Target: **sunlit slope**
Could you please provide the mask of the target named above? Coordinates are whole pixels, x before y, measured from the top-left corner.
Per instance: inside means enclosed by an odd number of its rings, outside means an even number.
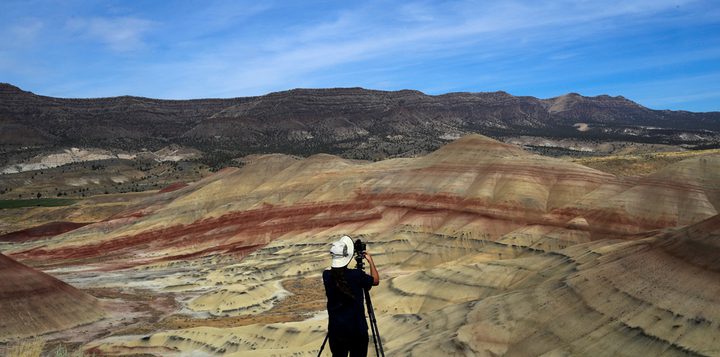
[[[529,355],[615,355],[712,356],[720,354],[717,326],[720,321],[720,287],[716,283],[720,277],[718,242],[720,238],[720,215],[708,220],[671,234],[662,234],[642,240],[615,244],[602,242],[579,245],[536,259],[520,259],[499,264],[504,267],[515,265],[520,269],[513,270],[510,278],[521,276],[514,288],[500,290],[503,294],[483,294],[488,277],[452,282],[452,274],[448,275],[442,290],[454,289],[464,291],[475,284],[480,299],[471,298],[461,304],[446,304],[444,308],[419,315],[414,324],[398,324],[394,330],[398,339],[408,333],[414,338],[394,346],[397,352],[421,355],[441,352],[450,355],[476,354]],[[483,269],[493,277],[491,265],[479,265],[470,271]],[[432,289],[430,293],[439,297],[444,293]]]
[[[427,156],[413,161],[415,165],[363,187],[363,192],[373,199],[383,200],[387,198],[401,202],[415,203],[421,206],[425,203],[430,207],[458,209],[503,216],[525,213],[533,217],[578,200],[604,183],[613,182],[615,176],[578,165],[555,159],[528,153],[513,145],[501,143],[483,136],[475,135],[458,140]]]
[[[458,140],[425,157],[391,160],[374,163],[351,161],[327,155],[317,155],[302,160],[284,155],[266,155],[254,158],[241,169],[230,168],[176,191],[157,194],[106,220],[53,238],[51,245],[42,241],[10,247],[9,252],[30,265],[62,265],[66,262],[128,267],[183,258],[233,252],[244,254],[281,236],[348,225],[363,225],[362,233],[377,234],[394,230],[399,225],[411,226],[416,231],[449,235],[482,234],[487,239],[496,240],[502,237],[509,244],[538,247],[538,237],[548,237],[545,249],[560,248],[613,234],[634,235],[646,230],[686,225],[717,214],[720,156],[694,158],[674,164],[653,175],[633,181],[619,180],[615,176],[579,165],[528,153],[515,147],[476,134]]]
[[[633,241],[600,241],[577,245],[563,250],[546,252],[535,249],[505,246],[480,240],[403,232],[396,235],[375,236],[371,244],[385,281],[371,291],[387,351],[403,355],[559,355],[634,356],[642,354],[671,356],[718,355],[720,346],[716,332],[720,317],[718,247],[720,236],[720,215],[689,228]],[[208,277],[219,288],[194,301],[192,307],[218,315],[247,314],[262,316],[280,298],[275,282],[315,273],[327,264],[324,242],[308,243],[309,237],[281,237],[240,262],[217,271]],[[158,331],[147,341],[131,336],[91,344],[103,351],[122,353],[138,347],[154,349],[169,346],[184,351],[223,351],[229,355],[276,353],[280,355],[314,355],[323,339],[325,322],[308,317],[305,321],[220,328],[211,327]],[[421,254],[428,259],[407,259]]]
[[[355,162],[327,155],[317,155],[301,160],[282,155],[266,155],[240,169],[228,169],[177,191],[161,194],[147,200],[145,205],[97,224],[88,226],[55,238],[52,245],[19,253],[18,258],[30,261],[41,258],[46,263],[63,259],[84,259],[91,263],[104,256],[113,256],[113,260],[102,259],[104,263],[126,260],[126,264],[142,264],[159,260],[172,260],[174,256],[212,253],[264,244],[283,234],[356,222],[376,221],[375,232],[381,232],[403,220],[432,231],[454,232],[469,224],[468,230],[484,220],[503,220],[510,228],[530,221],[564,226],[566,217],[557,218],[550,214],[553,209],[579,200],[603,184],[614,180],[614,176],[571,163],[529,154],[516,147],[477,135],[461,139],[425,157],[393,160],[377,163]],[[493,236],[505,233],[508,228],[500,228]]]
[[[624,185],[609,184],[601,187],[578,203],[568,207],[563,213],[573,215],[583,216],[591,226],[601,230],[603,226],[606,231],[636,233],[652,229],[683,226],[697,222],[717,214],[720,206],[720,154],[687,159],[668,166],[653,174],[643,177],[625,181]]]
[[[44,273],[21,264],[5,256],[0,253],[0,319],[0,342],[23,337],[40,335],[44,333],[61,330],[95,321],[103,317],[103,312],[97,300],[71,286]]]
[[[717,214],[720,167],[716,156],[683,160],[647,177],[630,180],[568,162],[527,153],[517,147],[477,135],[462,138],[425,157],[359,163],[324,154],[301,159],[284,155],[253,156],[243,168],[229,168],[179,190],[153,195],[106,220],[49,239],[13,244],[7,252],[22,262],[51,271],[77,287],[138,289],[175,296],[179,308],[145,335],[118,335],[86,345],[108,355],[141,351],[161,353],[169,348],[182,354],[198,350],[211,354],[314,355],[322,340],[326,319],[321,301],[293,316],[277,314],[277,307],[290,299],[304,299],[283,288],[291,284],[316,280],[327,266],[328,242],[345,233],[369,241],[384,282],[372,291],[387,348],[395,353],[416,355],[515,354],[638,354],[645,348],[653,354],[712,350],[714,342],[650,331],[646,309],[669,309],[672,320],[693,313],[677,302],[699,293],[712,311],[718,303],[695,289],[715,280],[712,263],[697,263],[698,250],[707,249],[706,262],[717,256],[714,248],[669,238],[661,231],[695,223]],[[674,288],[681,294],[663,306],[657,296],[670,296]],[[692,281],[689,266],[706,265]],[[612,345],[616,338],[627,344],[626,349]],[[658,312],[659,324],[670,322]]]

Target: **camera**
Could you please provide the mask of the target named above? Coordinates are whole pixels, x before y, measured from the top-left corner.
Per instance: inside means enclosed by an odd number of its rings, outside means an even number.
[[[361,239],[357,239],[354,243],[354,250],[357,255],[362,256],[362,255],[366,250],[366,243],[362,242]]]
[[[360,270],[364,270],[364,261],[363,261],[365,250],[366,252],[366,243],[362,242],[361,239],[357,239],[354,243],[354,249],[356,256],[355,255],[356,264],[356,268]]]

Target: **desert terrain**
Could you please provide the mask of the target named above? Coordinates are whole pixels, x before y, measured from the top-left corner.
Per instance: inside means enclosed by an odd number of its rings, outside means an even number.
[[[345,347],[364,350],[364,340],[329,338],[357,319],[368,319],[368,356],[409,357],[720,357],[720,0],[506,1],[453,0],[367,1],[26,1],[0,0],[0,227],[0,357],[321,357]],[[346,268],[372,272],[373,287],[367,292],[349,283],[352,295],[372,297],[372,312],[344,311],[351,294],[331,266],[340,253],[334,243],[347,236],[372,255],[372,268],[357,253]],[[341,307],[327,301],[325,284],[337,286]],[[369,277],[350,269],[347,282]]]
[[[481,135],[466,135],[424,155],[375,161],[354,160],[324,153],[302,158],[285,154],[248,155],[237,165],[214,172],[202,166],[160,177],[137,192],[90,192],[62,205],[1,209],[0,267],[2,271],[0,355],[53,354],[60,350],[89,355],[128,356],[315,356],[325,336],[327,320],[321,274],[329,265],[329,243],[344,234],[365,240],[378,265],[382,281],[371,292],[386,355],[446,356],[608,355],[719,356],[720,350],[720,155],[716,150],[685,150],[640,146],[589,157],[548,157]],[[38,192],[27,184],[26,192]]]

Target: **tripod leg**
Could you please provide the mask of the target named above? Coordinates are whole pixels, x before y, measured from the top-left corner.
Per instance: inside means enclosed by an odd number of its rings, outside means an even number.
[[[320,357],[322,352],[323,351],[326,344],[328,340],[329,336],[329,331],[326,335],[321,347],[318,353],[318,357]]]
[[[374,311],[368,290],[364,290],[365,294],[367,308],[372,330],[374,343],[376,352],[376,356],[383,357],[385,356],[378,328],[377,323],[375,316]]]
[[[377,326],[377,322],[376,320],[373,322],[375,326],[375,330],[378,337],[377,342],[379,348],[380,354],[379,356],[384,357],[385,357],[381,339],[380,338],[379,331]]]
[[[370,326],[372,334],[374,347],[376,352],[376,356],[381,356],[379,355],[378,344],[378,335],[376,330],[376,326],[373,322],[371,318],[370,319]]]

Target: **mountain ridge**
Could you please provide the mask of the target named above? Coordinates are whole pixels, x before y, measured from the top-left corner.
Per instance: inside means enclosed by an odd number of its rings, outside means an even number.
[[[9,84],[0,84],[0,144],[10,155],[20,146],[35,148],[40,152],[49,148],[70,147],[92,147],[131,150],[149,149],[156,150],[169,144],[176,144],[201,150],[210,156],[220,153],[232,157],[274,152],[305,156],[320,153],[336,154],[351,159],[376,159],[415,156],[430,152],[453,139],[467,134],[478,133],[502,140],[519,136],[575,139],[585,142],[613,140],[707,147],[720,144],[720,112],[699,113],[650,109],[622,97],[605,95],[586,97],[575,93],[544,99],[527,96],[514,96],[505,92],[457,92],[438,95],[428,95],[416,90],[384,91],[359,88],[295,89],[258,96],[220,99],[156,99],[132,96],[74,99],[40,96]]]
[[[510,97],[521,98],[530,98],[542,101],[553,101],[565,97],[579,97],[589,99],[603,99],[622,100],[650,110],[659,111],[684,112],[693,113],[720,113],[720,111],[701,112],[684,110],[660,109],[649,108],[622,95],[617,95],[601,94],[593,96],[584,95],[577,92],[570,92],[556,96],[544,98],[534,96],[522,95],[513,95],[503,90],[471,92],[472,91],[460,91],[437,94],[429,94],[419,90],[411,89],[387,90],[366,88],[364,87],[330,87],[326,88],[318,87],[300,87],[284,90],[269,92],[264,94],[247,96],[227,97],[178,98],[158,98],[130,95],[120,95],[100,97],[55,97],[36,93],[32,91],[28,91],[10,83],[4,82],[0,82],[0,93],[5,92],[16,92],[34,95],[40,97],[65,100],[94,100],[120,98],[137,99],[145,99],[155,101],[177,102],[182,101],[226,100],[239,99],[249,99],[284,94],[289,94],[295,92],[316,92],[340,90],[352,90],[368,92],[387,93],[410,93],[430,97],[443,97],[459,95],[476,95],[489,94],[506,95]]]

